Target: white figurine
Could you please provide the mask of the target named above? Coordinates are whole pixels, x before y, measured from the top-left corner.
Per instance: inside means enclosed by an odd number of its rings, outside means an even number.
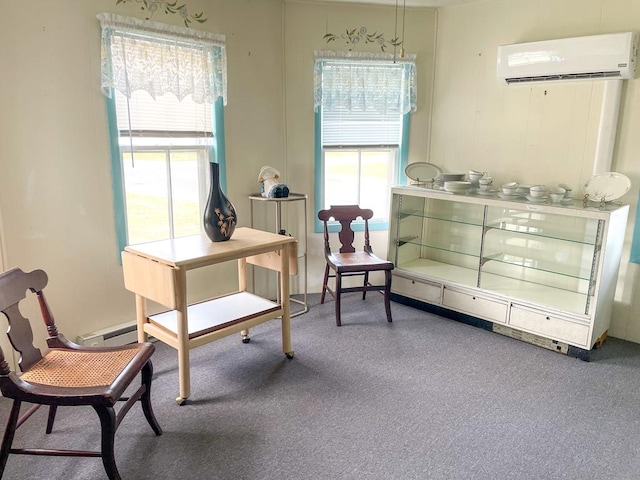
[[[272,166],[264,166],[261,170],[258,179],[260,186],[260,192],[263,197],[274,198],[286,198],[289,194],[289,189],[286,184],[279,183],[280,176],[280,172]]]

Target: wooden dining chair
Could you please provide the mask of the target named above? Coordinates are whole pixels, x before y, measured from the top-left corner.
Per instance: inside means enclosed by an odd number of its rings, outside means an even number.
[[[368,291],[381,291],[384,295],[384,299],[387,321],[392,322],[390,306],[391,271],[395,268],[392,262],[380,259],[373,253],[370,243],[368,222],[373,216],[372,210],[361,208],[357,205],[338,205],[318,212],[318,217],[324,224],[324,253],[326,264],[320,303],[324,303],[326,291],[334,298],[335,306],[336,325],[341,327],[341,294],[352,292],[362,292],[363,301]],[[351,223],[359,218],[364,221],[364,244],[362,250],[357,251],[354,245],[355,234]],[[338,252],[332,252],[330,245],[329,224],[331,220],[337,221],[341,226],[338,236],[341,246]],[[343,277],[362,276],[363,280],[362,285],[347,287],[343,286]],[[370,284],[369,279],[370,272],[384,272],[384,284]],[[330,278],[335,278],[335,285],[332,289],[327,285]]]
[[[162,431],[153,413],[150,396],[153,370],[151,360],[155,347],[150,343],[135,344],[118,347],[82,347],[67,340],[59,333],[43,292],[48,280],[46,273],[40,269],[27,273],[15,268],[0,274],[0,309],[8,321],[9,327],[7,333],[11,344],[19,356],[20,374],[11,370],[0,347],[0,390],[3,396],[13,400],[0,450],[0,480],[3,475],[9,454],[97,457],[101,457],[109,480],[120,479],[114,455],[114,445],[115,433],[123,418],[135,402],[140,401],[145,417],[156,435],[161,435]],[[24,448],[12,448],[16,430],[42,405],[50,407],[46,431],[51,434],[58,406],[91,406],[97,413],[101,426],[101,451]],[[34,294],[37,298],[48,335],[47,341],[48,349],[44,354],[33,345],[33,333],[29,320],[21,315],[18,304],[27,298],[28,291]],[[128,397],[122,397],[125,391],[139,373],[141,378],[141,386]],[[22,402],[34,404],[20,416]],[[116,413],[114,406],[118,401],[124,402]]]

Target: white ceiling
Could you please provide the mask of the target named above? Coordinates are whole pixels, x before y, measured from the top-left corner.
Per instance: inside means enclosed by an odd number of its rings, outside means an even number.
[[[399,7],[405,6],[410,7],[441,7],[483,1],[485,0],[396,0],[325,0],[325,1],[345,3],[364,3],[371,4],[396,5],[396,2]]]

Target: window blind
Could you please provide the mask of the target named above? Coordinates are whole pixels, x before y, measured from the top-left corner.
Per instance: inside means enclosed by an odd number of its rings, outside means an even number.
[[[374,110],[368,111],[348,111],[346,107],[337,107],[330,111],[322,110],[322,146],[398,146],[401,138],[402,115],[397,112],[393,113],[389,112],[382,114]]]
[[[131,98],[127,99],[122,93],[116,90],[116,101],[117,125],[121,135],[128,136],[130,129],[132,136],[151,136],[161,134],[175,134],[183,132],[192,136],[211,136],[213,131],[212,122],[212,105],[208,103],[195,103],[189,95],[180,102],[175,95],[168,93],[158,97],[154,100],[149,93],[140,90],[132,93]]]

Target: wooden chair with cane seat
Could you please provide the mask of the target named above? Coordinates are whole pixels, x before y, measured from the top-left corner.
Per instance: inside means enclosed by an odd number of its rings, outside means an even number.
[[[0,348],[0,390],[5,397],[13,400],[0,451],[0,479],[3,475],[9,454],[100,457],[109,479],[120,479],[114,455],[114,445],[115,433],[123,418],[136,401],[140,401],[144,415],[156,435],[161,435],[162,431],[153,412],[150,397],[153,370],[151,360],[155,347],[150,343],[135,344],[118,347],[83,347],[68,341],[59,332],[42,291],[49,281],[46,273],[40,269],[27,273],[15,268],[0,274],[0,309],[9,322],[7,334],[14,349],[20,356],[19,365],[21,373],[12,372]],[[46,432],[51,434],[58,406],[91,406],[97,412],[101,425],[101,451],[63,450],[12,447],[16,430],[42,405],[50,406]],[[48,351],[44,354],[33,345],[33,332],[28,319],[23,317],[19,309],[19,303],[27,298],[27,291],[31,291],[37,298],[48,335],[47,341]],[[125,391],[139,373],[141,377],[141,386],[129,397],[122,397]],[[33,404],[21,417],[20,412],[22,402]],[[125,402],[116,413],[114,406],[119,401]]]
[[[368,222],[373,216],[372,210],[361,208],[357,205],[339,205],[318,212],[318,217],[324,224],[324,252],[326,264],[320,303],[324,303],[326,291],[334,298],[335,304],[336,325],[341,327],[341,294],[352,292],[362,292],[362,299],[365,300],[367,291],[383,291],[387,321],[392,322],[390,303],[391,273],[394,267],[393,263],[379,258],[373,253],[370,243]],[[364,222],[364,245],[362,251],[356,251],[354,244],[355,234],[352,228],[352,222],[361,217]],[[341,246],[338,252],[332,252],[330,246],[329,223],[332,219],[340,223],[341,229],[338,235]],[[343,286],[343,277],[362,276],[363,280],[362,285],[346,287]],[[384,284],[373,285],[369,281],[369,275],[373,272],[384,272]],[[335,278],[335,286],[333,290],[328,286],[329,278]]]

